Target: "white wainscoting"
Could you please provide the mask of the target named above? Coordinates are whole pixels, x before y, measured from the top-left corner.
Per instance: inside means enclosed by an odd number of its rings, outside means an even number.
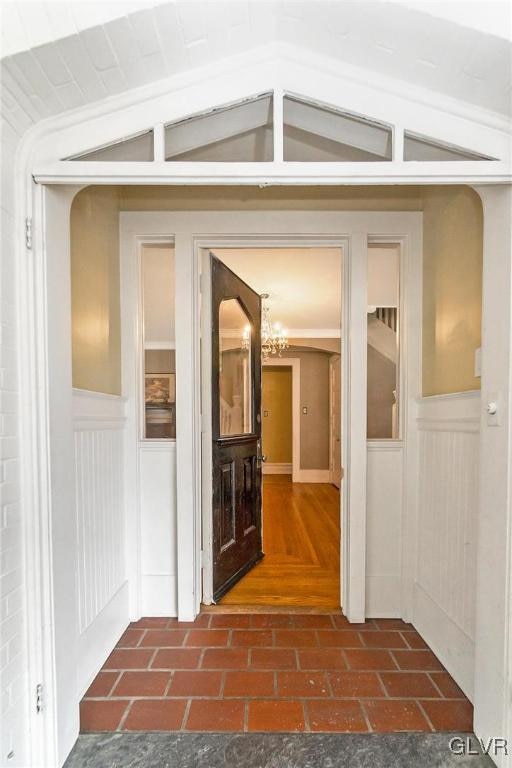
[[[167,440],[146,440],[139,442],[141,557],[141,612],[143,616],[177,616],[176,541],[176,442]]]
[[[73,389],[73,420],[75,463],[75,510],[77,525],[77,590],[79,625],[79,661],[77,685],[81,696],[102,665],[129,621],[125,555],[125,520],[123,498],[123,432],[125,428],[124,400],[119,397]]]
[[[474,654],[476,562],[477,537],[480,412],[480,392],[472,392],[425,398],[418,401],[419,460],[417,569],[414,588],[413,623],[468,697],[472,700],[474,680]]]
[[[399,441],[369,441],[367,445],[367,511],[366,534],[366,617],[399,618],[402,614],[402,564],[401,560],[402,544],[403,476],[403,443]]]

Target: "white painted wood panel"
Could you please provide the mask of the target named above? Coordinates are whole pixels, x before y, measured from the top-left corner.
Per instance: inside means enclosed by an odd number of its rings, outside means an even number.
[[[367,511],[366,534],[366,618],[375,617],[398,618],[402,616],[402,525],[403,503],[403,443],[394,441],[388,442],[368,442],[367,457]]]
[[[123,447],[125,423],[123,398],[78,390],[73,390],[73,417],[75,480],[75,505],[77,540],[77,589],[79,636],[78,690],[82,695],[129,621],[125,557],[125,518],[123,486]]]
[[[141,554],[141,615],[158,616],[177,616],[176,545],[176,443],[172,441],[147,441],[139,443],[140,493]]]
[[[418,405],[419,459],[417,564],[414,590],[413,623],[470,699],[473,694],[476,587],[476,554],[478,517],[479,417],[480,393],[463,393],[422,399]]]

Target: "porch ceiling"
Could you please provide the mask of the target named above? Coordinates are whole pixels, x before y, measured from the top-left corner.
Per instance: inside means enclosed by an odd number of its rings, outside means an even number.
[[[273,42],[288,43],[350,65],[366,69],[370,81],[374,72],[410,89],[410,84],[503,115],[511,115],[511,74],[512,46],[510,41],[397,3],[293,2],[264,2],[227,0],[219,2],[179,2],[119,3],[121,16],[115,19],[109,3],[95,26],[86,27],[84,11],[62,11],[64,3],[32,3],[38,24],[25,23],[26,50],[18,50],[2,60],[3,115],[16,133],[21,135],[30,125],[48,117]],[[18,10],[4,16],[5,37],[20,23],[21,3]],[[14,44],[3,49],[16,51]]]

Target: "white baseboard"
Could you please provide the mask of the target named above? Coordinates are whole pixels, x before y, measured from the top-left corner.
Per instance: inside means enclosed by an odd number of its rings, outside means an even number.
[[[416,628],[468,698],[473,702],[474,682],[474,642],[416,582],[414,589],[414,598],[412,622]]]
[[[129,622],[128,591],[128,584],[126,580],[120,588],[87,628],[79,637],[79,645],[77,679],[78,699],[80,700],[102,666]]]
[[[263,466],[263,474],[292,475],[292,463],[264,463]]]
[[[301,469],[298,474],[298,479],[293,482],[308,483],[330,483],[330,469],[321,470],[323,469]]]

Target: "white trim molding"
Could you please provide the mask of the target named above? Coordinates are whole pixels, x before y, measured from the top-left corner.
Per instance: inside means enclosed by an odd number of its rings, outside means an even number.
[[[292,475],[292,463],[268,463],[268,462],[263,465],[263,475]]]
[[[300,358],[283,358],[269,359],[263,363],[263,367],[268,366],[278,366],[291,368],[292,374],[292,462],[291,466],[292,482],[301,482],[301,410],[301,373]]]

